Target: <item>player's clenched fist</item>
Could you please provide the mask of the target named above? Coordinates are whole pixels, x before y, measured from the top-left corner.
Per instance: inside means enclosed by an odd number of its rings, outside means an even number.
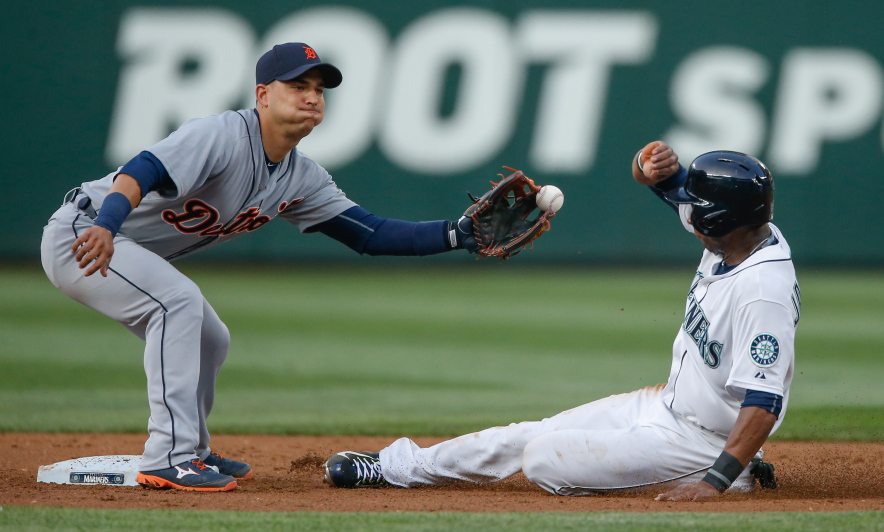
[[[114,252],[113,237],[107,229],[97,226],[93,226],[84,231],[73,244],[71,250],[79,264],[79,268],[83,269],[89,266],[85,273],[87,277],[99,270],[102,276],[107,277],[107,271]]]
[[[632,168],[634,180],[643,185],[654,185],[676,173],[679,167],[677,154],[665,142],[657,140],[650,143],[637,153],[633,160]]]

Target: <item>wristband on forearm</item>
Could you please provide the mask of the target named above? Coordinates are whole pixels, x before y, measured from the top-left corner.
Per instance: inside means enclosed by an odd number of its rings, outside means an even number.
[[[737,458],[725,451],[723,451],[702,480],[716,488],[720,492],[727,490],[743,471],[744,467]]]
[[[639,150],[636,155],[636,164],[640,172],[644,173],[644,171],[642,165],[642,150]]]
[[[450,250],[459,249],[461,248],[458,237],[457,230],[457,222],[447,221],[445,228],[445,238],[447,245]]]
[[[123,193],[115,192],[108,195],[103,202],[100,210],[95,220],[94,225],[105,228],[110,232],[112,237],[115,237],[122,224],[133,208],[130,201]]]
[[[449,221],[447,226],[448,242],[452,249],[464,249],[471,253],[475,253],[479,247],[472,230],[472,219],[462,216],[457,222]]]

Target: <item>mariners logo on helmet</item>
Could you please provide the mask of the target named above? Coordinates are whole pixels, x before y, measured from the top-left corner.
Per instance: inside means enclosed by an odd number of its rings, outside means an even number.
[[[777,361],[779,353],[779,345],[778,340],[774,336],[767,334],[759,334],[754,339],[750,348],[750,355],[754,363],[761,367],[767,367],[771,366]]]

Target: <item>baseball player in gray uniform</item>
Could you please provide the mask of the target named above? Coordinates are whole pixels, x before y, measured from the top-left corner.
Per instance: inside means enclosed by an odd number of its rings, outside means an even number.
[[[118,321],[146,342],[144,361],[150,406],[149,433],[136,481],[149,486],[205,491],[226,491],[253,474],[248,464],[225,458],[210,449],[206,421],[212,409],[216,378],[229,350],[229,331],[195,284],[169,262],[258,229],[278,216],[305,232],[322,232],[361,253],[376,255],[429,255],[461,248],[475,251],[475,240],[451,221],[411,222],[375,217],[347,198],[324,169],[295,148],[322,121],[325,105],[323,92],[342,83],[342,73],[333,65],[322,62],[313,48],[300,42],[276,45],[259,59],[256,68],[256,108],[191,120],[116,171],[72,190],[44,229],[41,250],[43,267],[52,283],[70,297]]]
[[[619,490],[659,490],[658,500],[692,500],[716,495],[728,489],[752,490],[758,477],[763,487],[775,487],[773,466],[761,461],[761,445],[784,419],[794,367],[794,338],[800,310],[800,295],[789,248],[781,231],[772,224],[773,180],[767,168],[757,159],[740,153],[721,151],[701,155],[686,169],[678,164],[677,155],[659,140],[644,147],[633,161],[633,179],[647,186],[678,213],[685,228],[695,234],[706,247],[687,296],[684,318],[672,348],[672,364],[668,383],[594,401],[543,420],[495,427],[423,448],[403,437],[377,453],[347,451],[332,456],[326,463],[326,482],[338,487],[391,485],[410,487],[441,484],[454,480],[493,482],[522,471],[528,479],[549,492],[561,495],[581,495]]]

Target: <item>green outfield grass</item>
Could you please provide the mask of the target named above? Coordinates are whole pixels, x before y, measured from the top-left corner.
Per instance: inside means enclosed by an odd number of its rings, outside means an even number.
[[[750,529],[804,532],[841,530],[868,531],[882,530],[883,512],[795,513],[788,512],[743,514],[705,513],[488,513],[481,514],[461,513],[286,513],[218,512],[171,510],[100,510],[6,507],[0,511],[0,530],[12,530],[24,532],[51,530],[56,532],[88,530],[103,531],[195,530],[232,531],[251,530],[274,531],[380,530],[388,532],[523,530],[662,531],[706,530],[739,531]]]
[[[421,267],[387,269],[359,267],[259,269],[183,266],[230,328],[233,340],[230,356],[221,373],[217,401],[209,426],[214,432],[415,435],[449,435],[527,419],[537,419],[601,397],[665,381],[669,372],[671,343],[682,319],[684,300],[694,270],[569,270],[482,263],[446,269]],[[145,431],[148,414],[141,354],[143,344],[119,325],[57,292],[38,268],[0,268],[0,431]],[[799,272],[804,307],[797,337],[797,364],[788,415],[777,437],[795,439],[884,440],[884,355],[884,273]]]

